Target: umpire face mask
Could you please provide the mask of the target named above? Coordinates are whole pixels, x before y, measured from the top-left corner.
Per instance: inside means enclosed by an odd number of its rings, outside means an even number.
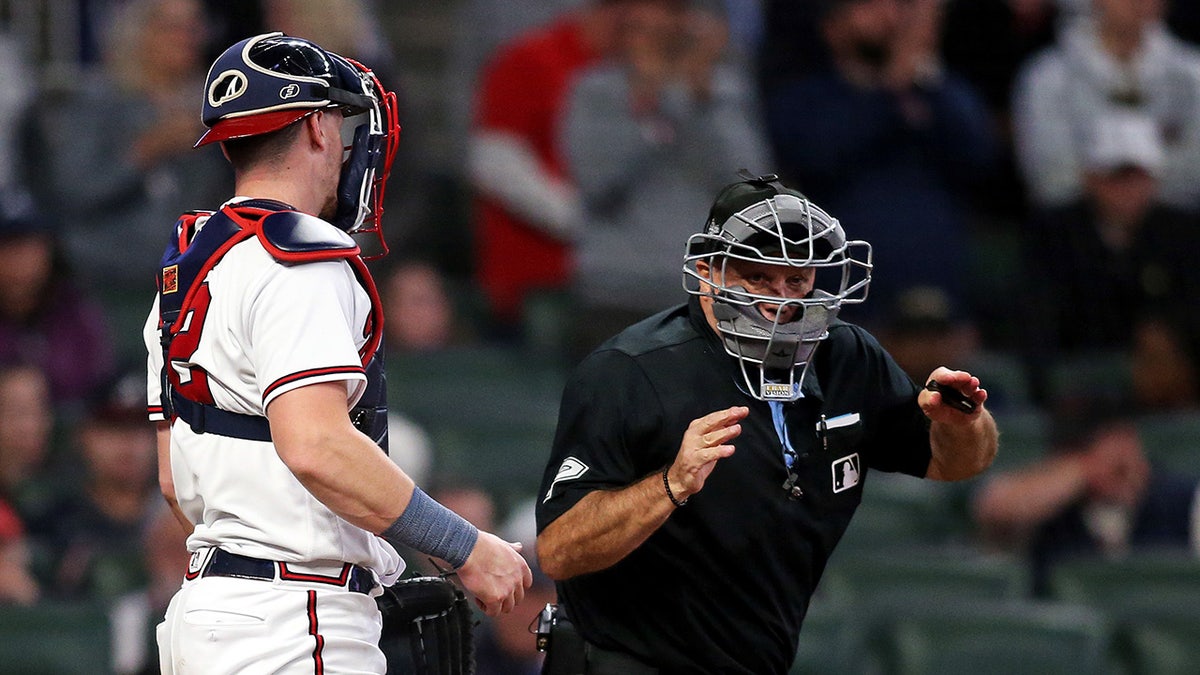
[[[835,319],[840,308],[835,297],[823,291],[815,291],[806,300],[787,300],[779,304],[772,316],[764,314],[760,307],[765,301],[775,306],[778,298],[763,299],[738,287],[731,287],[714,297],[712,309],[723,345],[728,353],[737,358],[747,390],[757,399],[790,401],[799,398],[801,383],[817,347],[828,335],[828,326]],[[792,320],[783,321],[790,313]]]
[[[724,349],[737,360],[748,393],[760,400],[793,401],[801,397],[801,385],[816,348],[825,337],[843,305],[864,302],[870,279],[871,247],[864,241],[847,241],[839,222],[797,192],[782,187],[772,175],[728,187],[718,198],[704,231],[689,238],[684,267],[684,286],[690,293],[712,299],[712,311]],[[747,271],[762,270],[763,264],[779,269],[788,282],[760,283],[754,276],[742,276]],[[736,210],[725,208],[730,202]]]

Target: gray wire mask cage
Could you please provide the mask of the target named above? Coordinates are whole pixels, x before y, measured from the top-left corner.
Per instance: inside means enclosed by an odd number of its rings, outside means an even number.
[[[828,336],[828,328],[844,305],[861,303],[866,299],[872,271],[872,248],[866,241],[848,240],[839,222],[802,195],[781,185],[775,176],[765,176],[729,186],[718,197],[704,231],[688,238],[683,269],[683,286],[691,294],[714,299],[712,308],[724,349],[737,359],[748,392],[757,399],[768,401],[793,401],[801,397],[801,385],[817,346]],[[750,292],[743,287],[727,285],[727,266],[731,259],[797,268],[815,268],[814,289],[803,298],[782,297]],[[772,320],[758,309],[763,304],[779,306]],[[787,323],[780,321],[790,306],[797,310]],[[706,262],[710,276],[702,275],[696,266]]]

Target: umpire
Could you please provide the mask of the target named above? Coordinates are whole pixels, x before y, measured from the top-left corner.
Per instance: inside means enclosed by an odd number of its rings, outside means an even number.
[[[560,603],[544,672],[600,675],[667,673],[781,674],[788,672],[811,596],[828,559],[858,506],[869,470],[896,472],[937,480],[965,480],[988,468],[997,450],[997,432],[977,377],[941,366],[929,375],[930,387],[917,386],[864,329],[836,319],[841,306],[864,301],[870,280],[871,248],[865,241],[848,241],[839,222],[773,176],[745,176],[718,194],[703,231],[689,238],[683,274],[691,300],[629,327],[584,359],[569,380],[563,398],[556,437],[539,497],[537,549],[542,570],[557,580]]]

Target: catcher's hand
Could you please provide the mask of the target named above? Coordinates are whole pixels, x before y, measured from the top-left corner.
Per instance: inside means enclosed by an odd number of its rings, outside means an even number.
[[[469,675],[474,672],[473,613],[464,593],[450,581],[437,577],[417,577],[400,581],[385,590],[376,600],[383,618],[380,646],[388,661],[388,673],[413,673],[417,675]]]
[[[532,574],[527,563],[520,553],[522,546],[519,542],[513,543],[507,542],[488,532],[480,531],[474,548],[464,565],[457,570],[457,575],[463,586],[475,596],[477,606],[488,615],[493,616],[510,612],[523,599],[526,589],[532,584]]]

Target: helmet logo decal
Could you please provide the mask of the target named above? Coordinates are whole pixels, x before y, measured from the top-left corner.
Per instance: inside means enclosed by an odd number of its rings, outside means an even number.
[[[248,91],[248,80],[243,73],[237,70],[229,70],[224,72],[212,81],[208,93],[209,104],[215,108],[238,98]]]
[[[279,97],[284,100],[296,97],[300,92],[300,86],[294,83],[290,83],[281,89],[279,93]]]

